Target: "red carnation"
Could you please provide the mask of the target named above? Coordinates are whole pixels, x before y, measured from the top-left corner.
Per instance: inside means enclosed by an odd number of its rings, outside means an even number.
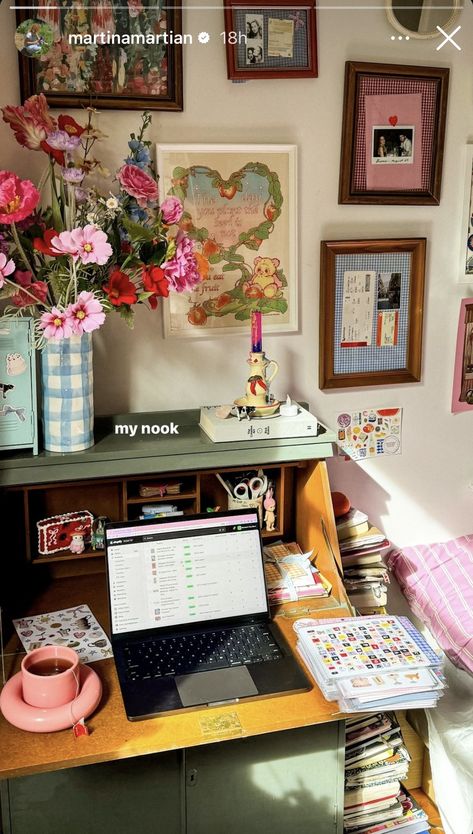
[[[137,302],[137,293],[135,285],[131,281],[126,274],[122,272],[117,268],[110,273],[108,284],[103,287],[108,296],[110,302],[115,306],[119,306],[123,304],[131,305]]]

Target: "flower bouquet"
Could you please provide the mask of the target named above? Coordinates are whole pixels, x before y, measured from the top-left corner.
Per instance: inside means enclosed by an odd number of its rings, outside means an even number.
[[[208,263],[194,249],[194,242],[177,226],[182,214],[182,204],[176,197],[169,197],[159,204],[158,179],[150,159],[150,143],[144,139],[151,115],[144,112],[138,134],[131,134],[128,155],[108,187],[100,190],[94,183],[98,176],[112,179],[95,156],[96,143],[106,137],[94,126],[94,110],[87,107],[85,125],[64,114],[54,119],[42,94],[33,96],[20,107],[2,107],[3,118],[10,126],[19,144],[26,148],[44,153],[49,161],[38,187],[8,171],[0,171],[0,300],[6,300],[3,316],[33,316],[36,320],[35,329],[37,345],[42,348],[43,376],[54,368],[68,381],[70,395],[61,392],[62,400],[70,399],[70,413],[65,415],[63,406],[53,402],[50,412],[64,427],[65,417],[72,423],[82,406],[75,401],[86,390],[91,401],[91,333],[102,326],[108,313],[117,311],[132,326],[136,304],[143,304],[154,311],[157,307],[159,298],[193,289],[208,271]],[[73,379],[78,374],[67,371],[68,353],[80,352],[71,364],[83,366],[89,381]],[[91,432],[83,430],[80,449],[93,442]],[[44,385],[46,416],[48,412],[48,392],[57,389],[57,379],[52,386]],[[43,196],[49,185],[49,201]]]

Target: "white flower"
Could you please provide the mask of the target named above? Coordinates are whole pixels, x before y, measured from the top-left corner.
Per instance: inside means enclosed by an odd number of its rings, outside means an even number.
[[[94,213],[90,212],[86,215],[86,219],[88,223],[92,223],[92,225],[95,221],[95,217]]]
[[[119,205],[117,198],[113,196],[106,200],[106,205],[108,209],[114,211],[118,209]]]

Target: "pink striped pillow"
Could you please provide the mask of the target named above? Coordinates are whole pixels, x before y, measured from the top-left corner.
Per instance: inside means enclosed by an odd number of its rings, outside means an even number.
[[[414,613],[427,625],[439,644],[454,663],[473,673],[473,534],[445,542],[404,548],[390,553],[387,558],[388,565],[396,577]]]

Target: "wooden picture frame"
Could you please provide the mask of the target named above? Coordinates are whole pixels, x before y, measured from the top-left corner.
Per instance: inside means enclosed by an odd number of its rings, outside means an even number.
[[[433,205],[438,205],[440,200],[449,75],[449,69],[440,67],[409,66],[346,61],[339,188],[339,204]]]
[[[464,188],[464,197],[463,220],[461,240],[460,283],[473,283],[473,144],[466,145],[466,158]]]
[[[235,80],[318,77],[316,18],[316,9],[315,0],[240,0],[229,0],[225,4],[225,37],[228,79]]]
[[[473,410],[473,297],[461,299],[457,333],[451,409],[452,414]]]
[[[169,2],[166,7],[137,5],[137,14],[132,19],[126,7],[114,0],[105,0],[97,5],[75,9],[70,5],[66,8],[48,4],[47,0],[40,0],[33,16],[49,24],[54,34],[53,48],[39,60],[34,60],[19,52],[20,88],[22,101],[35,93],[44,93],[51,107],[80,108],[86,106],[95,106],[100,109],[183,111],[182,28],[182,13],[180,4]],[[138,27],[140,34],[147,33],[156,39],[161,38],[157,43],[138,42],[125,46],[113,42],[87,49],[88,43],[71,45],[68,36],[112,37],[119,36],[138,37],[133,27]],[[17,25],[32,17],[32,11],[17,9]],[[80,22],[70,17],[73,13],[84,16]],[[121,60],[125,48],[127,56],[126,64]]]
[[[421,381],[421,371],[426,238],[400,239],[322,241],[321,250],[319,385],[321,389],[384,385]]]

